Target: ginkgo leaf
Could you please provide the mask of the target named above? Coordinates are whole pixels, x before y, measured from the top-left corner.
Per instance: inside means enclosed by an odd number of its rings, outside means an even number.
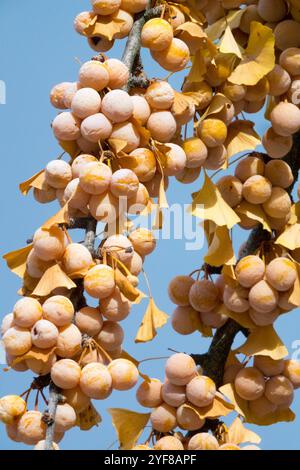
[[[245,328],[250,329],[255,329],[257,326],[252,320],[250,317],[248,312],[241,313],[237,313],[230,310],[223,304],[221,304],[217,311],[219,313],[225,315],[230,318],[234,320],[240,325]]]
[[[232,33],[230,26],[227,26],[223,37],[219,46],[219,50],[221,53],[228,54],[233,54],[240,58],[241,59],[242,57],[241,48],[236,41]]]
[[[208,264],[212,266],[220,266],[225,264],[234,265],[236,261],[228,228],[225,225],[220,227],[216,227],[212,241],[204,258],[204,261]]]
[[[246,341],[243,345],[236,349],[236,351],[247,356],[263,355],[271,358],[275,360],[283,359],[288,355],[288,351],[275,331],[272,325],[268,325],[270,326],[258,327],[251,332]]]
[[[192,21],[196,23],[202,24],[206,22],[206,19],[199,8],[199,7],[196,2],[196,0],[186,0],[185,4],[180,3],[176,3],[168,2],[168,5],[174,5],[178,8]]]
[[[203,77],[207,71],[207,65],[206,67],[205,57],[202,50],[200,48],[191,59],[192,61],[192,66],[189,73],[187,77],[187,81],[190,83],[196,83],[201,82],[203,81]]]
[[[279,422],[290,422],[294,421],[296,417],[294,413],[291,409],[287,408],[285,409],[277,409],[273,412],[261,417],[253,415],[250,411],[248,415],[247,416],[247,422],[262,426],[267,426],[275,424]]]
[[[98,426],[102,421],[102,419],[100,415],[97,411],[92,403],[86,409],[79,413],[78,412],[76,418],[77,416],[76,425],[81,429],[79,430],[87,431],[94,427],[94,426]]]
[[[120,33],[120,32],[125,20],[110,16],[98,16],[95,23],[94,19],[84,31],[84,34],[88,37],[96,36],[107,38],[110,42],[114,38],[116,34]]]
[[[54,289],[64,287],[70,290],[71,289],[77,287],[75,283],[71,280],[61,268],[57,263],[55,265],[46,270],[32,294],[34,296],[40,297],[44,297],[50,294]]]
[[[151,381],[150,377],[148,375],[141,373],[140,369],[139,371],[140,361],[137,360],[132,356],[125,351],[123,349],[120,357],[124,359],[126,359],[132,362],[138,368],[140,377],[142,377],[146,382],[150,383]]]
[[[252,431],[244,427],[243,423],[238,416],[229,427],[226,436],[226,441],[231,443],[238,444],[249,442],[249,443],[260,444],[261,440],[260,436]]]
[[[125,275],[120,272],[119,268],[115,269],[115,280],[116,284],[120,290],[128,300],[132,301],[136,301],[140,296],[140,291],[133,286]]]
[[[274,243],[280,245],[290,250],[294,250],[298,248],[300,248],[300,223],[297,223],[293,225],[288,225],[284,231],[277,239]]]
[[[250,27],[250,34],[248,44],[241,62],[231,74],[227,80],[233,83],[240,85],[249,85],[247,86],[255,85],[273,69],[275,65],[275,38],[272,29],[259,22],[252,21]]]
[[[290,303],[296,307],[299,307],[300,305],[300,264],[294,261],[295,265],[297,269],[297,277],[293,287],[293,289],[289,298],[289,303]]]
[[[184,41],[186,38],[187,42],[190,38],[197,39],[193,42],[194,48],[194,52],[199,49],[208,47],[208,42],[212,42],[199,24],[194,22],[189,21],[182,24],[178,26],[174,32],[175,35]]]
[[[7,265],[11,271],[21,278],[25,278],[24,277],[26,270],[26,264],[28,256],[31,251],[34,245],[30,244],[27,246],[17,250],[15,250],[4,255],[3,256],[3,260],[4,258],[7,264]]]
[[[70,155],[72,159],[73,159],[79,155],[81,151],[78,145],[76,140],[74,141],[59,141],[59,143],[63,150]]]
[[[221,93],[217,93],[213,98],[205,112],[201,115],[200,122],[201,122],[209,116],[220,113],[226,106],[231,106],[232,104],[228,98],[224,95]]]
[[[237,154],[244,151],[249,150],[254,150],[257,146],[261,145],[261,140],[259,136],[254,129],[254,123],[250,121],[242,120],[237,120],[228,125],[228,131],[226,140],[224,144],[227,150],[227,155],[228,159]]]
[[[262,224],[263,228],[268,231],[272,232],[267,215],[265,213],[260,205],[256,204],[252,204],[245,200],[243,200],[241,204],[235,208],[235,210],[237,214],[242,214],[253,220],[255,220]]]
[[[121,153],[127,145],[127,141],[120,139],[109,139],[108,142],[114,153],[117,155]]]
[[[44,229],[49,229],[55,225],[63,224],[67,224],[70,222],[69,211],[69,203],[68,203],[62,207],[58,212],[44,223],[42,227]]]
[[[236,393],[234,385],[231,383],[229,383],[219,388],[219,392],[221,392],[234,406],[235,411],[240,415],[246,418],[248,414],[248,401],[247,401],[243,399]]]
[[[33,345],[32,349],[25,354],[21,356],[16,357],[13,361],[12,363],[12,367],[13,367],[19,363],[30,359],[35,359],[44,363],[46,363],[49,359],[51,355],[55,352],[56,346],[46,349],[40,349],[34,346]]]
[[[235,273],[234,267],[231,265],[224,265],[222,269],[222,274],[227,284],[228,284],[234,287],[235,286],[237,285],[237,279]]]
[[[241,9],[237,10],[233,10],[229,12],[227,16],[222,16],[222,18],[207,27],[205,31],[210,39],[214,41],[220,38],[228,26],[233,30],[239,27],[244,11]]]
[[[230,206],[223,199],[218,189],[205,172],[205,177],[204,184],[201,190],[193,195],[193,203],[188,209],[191,214],[202,219],[214,221],[217,226],[226,226],[230,229],[235,225],[240,222],[240,219]]]
[[[30,189],[34,187],[41,190],[45,181],[45,170],[41,170],[41,171],[37,173],[31,177],[27,180],[19,184],[19,188],[21,192],[23,195],[27,195],[30,190]]]
[[[187,110],[191,104],[195,104],[193,98],[186,94],[178,92],[175,91],[175,96],[174,101],[172,106],[172,110],[175,115],[180,114]]]
[[[208,418],[211,419],[215,419],[221,416],[226,416],[234,410],[234,405],[225,400],[221,395],[217,393],[211,405],[204,407],[197,407],[191,404],[185,404],[184,407],[191,409],[202,419]]]
[[[117,408],[111,408],[107,410],[112,418],[112,423],[116,431],[119,442],[119,445],[122,450],[128,450],[132,449],[138,440],[148,422],[150,417],[150,413],[139,413],[125,409]]]
[[[166,323],[168,319],[168,315],[159,309],[156,305],[153,298],[150,299],[147,309],[140,326],[135,340],[136,343],[144,342],[148,342],[154,339],[157,334],[157,329],[162,327]]]

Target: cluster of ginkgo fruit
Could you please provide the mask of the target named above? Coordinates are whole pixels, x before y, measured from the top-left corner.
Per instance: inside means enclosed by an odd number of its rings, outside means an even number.
[[[283,360],[285,359],[275,360],[268,356],[258,355],[254,357],[253,366],[246,367],[241,364],[233,364],[228,366],[225,370],[223,381],[224,384],[233,383],[236,394],[248,403],[248,408],[254,422],[257,419],[265,418],[279,411],[288,409],[293,402],[294,396],[294,389],[300,388],[300,365],[299,361],[291,359]]]
[[[247,216],[247,211],[255,213],[257,206],[268,222],[272,230],[279,230],[284,228],[291,218],[292,201],[287,189],[292,186],[294,179],[291,168],[285,161],[271,159],[265,164],[262,158],[258,156],[248,156],[240,161],[236,167],[235,172],[235,176],[229,175],[220,178],[216,184],[223,198],[229,206],[235,210],[241,219],[239,225],[244,229],[252,229],[261,223]]]

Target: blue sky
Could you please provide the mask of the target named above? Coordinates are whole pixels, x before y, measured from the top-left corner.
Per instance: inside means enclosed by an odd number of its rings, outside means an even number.
[[[85,39],[74,32],[72,22],[77,13],[89,9],[89,0],[53,0],[47,3],[36,0],[17,1],[0,0],[0,79],[6,83],[6,105],[0,105],[1,203],[1,254],[23,246],[39,225],[57,211],[56,203],[45,206],[37,204],[30,195],[25,199],[18,191],[18,184],[44,167],[46,163],[59,155],[60,150],[51,132],[50,123],[57,113],[49,104],[49,91],[54,84],[64,81],[75,81],[79,67],[78,61],[84,62],[94,55],[88,46]],[[161,309],[171,314],[173,307],[167,296],[167,284],[176,274],[186,274],[201,266],[205,250],[185,251],[185,240],[176,240],[172,239],[159,241],[156,251],[147,259],[145,267],[150,280],[154,298]],[[123,324],[126,330],[125,349],[139,359],[169,355],[168,348],[187,352],[200,353],[206,351],[210,341],[201,338],[199,334],[186,337],[175,334],[170,325],[164,327],[153,342],[145,345],[134,345],[134,338],[146,307],[145,302],[133,309],[131,315]],[[107,449],[116,439],[106,408],[111,407],[122,407],[146,412],[135,403],[135,391],[125,392],[115,392],[106,402],[97,402],[96,406],[103,418],[101,426],[88,432],[80,432],[77,428],[69,431],[61,445],[62,449]],[[262,448],[267,449],[299,449],[299,420],[291,424],[279,424],[266,428],[251,427],[262,436]],[[17,298],[16,292],[20,286],[19,279],[9,272],[2,260],[1,265],[1,317],[10,312]],[[4,372],[0,368],[0,396],[13,393],[22,393],[30,384],[32,375],[28,373]],[[299,338],[299,311],[294,311],[277,321],[277,330],[292,354],[292,343]],[[168,193],[169,203],[188,204],[191,200],[191,193],[200,188],[202,179],[189,186],[181,185],[172,179]],[[143,371],[153,377],[163,378],[163,360],[144,363]],[[147,53],[143,53],[145,66],[149,76],[165,77],[166,73],[151,61]],[[1,424],[0,431],[0,449],[23,449],[22,445],[9,441]],[[125,42],[118,42],[109,53],[109,57],[120,57]],[[235,237],[236,248],[247,237],[248,233],[237,230]],[[267,127],[267,123],[256,117],[257,128],[261,133]],[[300,412],[298,393],[292,407],[295,412]],[[178,76],[172,84],[178,88],[180,81]]]

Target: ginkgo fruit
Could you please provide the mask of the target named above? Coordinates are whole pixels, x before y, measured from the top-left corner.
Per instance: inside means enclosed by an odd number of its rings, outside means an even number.
[[[174,102],[175,98],[175,93],[173,89],[169,83],[164,81],[155,81],[146,89],[145,97],[151,107],[151,108],[159,110],[167,110],[171,108]]]
[[[166,404],[162,404],[156,408],[151,412],[150,418],[153,429],[159,432],[166,433],[170,432],[177,426],[176,415],[176,409]]]
[[[172,72],[178,72],[184,69],[188,63],[190,59],[190,52],[188,46],[182,40],[177,38],[173,38],[169,46],[163,50],[158,51],[152,50],[151,51],[152,58],[157,61],[160,66],[166,70]]]
[[[244,99],[246,95],[247,88],[243,85],[237,85],[228,81],[223,84],[222,88],[222,92],[223,92],[225,96],[233,102],[238,102]]]
[[[85,395],[79,386],[74,387],[76,388],[68,389],[69,390],[64,389],[63,391],[63,395],[65,398],[67,403],[78,413],[79,413],[87,409],[90,404],[90,398]]]
[[[53,296],[47,299],[44,303],[42,309],[43,313],[43,317],[59,327],[63,326],[68,325],[72,322],[74,314],[74,308],[72,302],[66,297],[59,295]]]
[[[105,321],[101,330],[96,339],[97,343],[107,351],[115,350],[122,344],[124,337],[124,332],[122,327],[116,322],[109,321]]]
[[[95,18],[96,14],[92,11],[93,12],[88,11],[84,11],[79,14],[75,17],[74,24],[75,31],[82,35],[84,35],[85,30],[93,19]]]
[[[270,91],[270,86],[269,81],[267,77],[263,77],[262,79],[258,81],[255,85],[248,86],[246,91],[245,100],[249,102],[258,102],[264,100],[269,93],[271,94]]]
[[[48,230],[41,228],[36,231],[33,238],[33,247],[37,256],[44,261],[50,261],[61,258],[63,254],[66,247],[67,243],[64,231],[56,227],[54,227]]]
[[[69,210],[73,209],[77,209],[83,212],[87,212],[87,208],[90,196],[89,194],[84,191],[81,187],[79,177],[69,182],[64,191],[63,198],[63,202],[66,203],[68,202]]]
[[[173,329],[179,334],[184,335],[188,335],[194,333],[197,329],[197,319],[199,323],[199,313],[190,306],[177,306],[172,315],[172,319],[171,320]]]
[[[263,21],[258,11],[257,5],[250,5],[245,8],[239,27],[241,31],[247,34],[251,33],[250,32],[250,27],[252,22],[263,22]]]
[[[131,232],[129,236],[129,240],[130,240],[134,249],[139,255],[143,257],[148,255],[152,253],[156,246],[156,240],[152,231],[141,227]]]
[[[105,194],[91,196],[89,203],[89,208],[92,216],[98,221],[106,223],[111,223],[115,222],[119,214],[119,210],[118,199],[113,196],[110,192],[104,193]]]
[[[236,393],[242,398],[246,400],[251,401],[260,398],[264,394],[265,390],[265,380],[263,375],[257,368],[253,367],[247,367],[240,370],[237,375],[234,382]]]
[[[139,179],[133,171],[129,169],[120,169],[113,173],[111,180],[110,186],[110,190],[115,197],[125,197],[129,199],[135,196],[139,188]]]
[[[285,161],[281,160],[272,160],[267,163],[265,170],[265,176],[269,179],[273,186],[277,186],[286,189],[292,185],[294,181],[294,177],[291,168]]]
[[[190,402],[196,406],[201,407],[209,406],[213,401],[215,397],[216,391],[216,387],[214,382],[208,377],[202,375],[194,378],[187,384],[186,391],[187,398]]]
[[[72,114],[71,112],[66,111],[61,113],[54,119],[52,123],[52,127],[55,137],[60,141],[71,141],[75,140],[79,138],[81,134],[80,130],[80,126],[81,122],[79,118]]]
[[[179,439],[173,436],[164,436],[158,440],[154,446],[154,449],[157,450],[161,451],[168,450],[168,451],[173,450],[184,450],[184,449],[183,445]]]
[[[256,175],[247,179],[244,183],[242,192],[245,199],[252,204],[262,204],[268,200],[271,196],[272,188],[271,182],[263,176]]]
[[[270,402],[264,395],[254,400],[249,402],[249,410],[251,414],[252,415],[256,418],[264,418],[264,417],[272,414],[276,411],[277,407],[277,405],[271,402]]]
[[[265,280],[261,280],[250,289],[249,296],[249,303],[252,308],[257,311],[263,313],[267,313],[271,312],[276,308],[278,300],[278,294],[276,290],[269,284]]]
[[[47,320],[43,319],[37,321],[32,328],[31,333],[31,337],[33,345],[41,349],[47,349],[52,347],[56,345],[58,340],[59,332],[56,326],[51,322]]]
[[[112,57],[104,62],[105,65],[108,70],[109,76],[109,80],[108,87],[111,89],[115,89],[122,88],[127,82],[129,78],[129,70],[127,66],[121,61]]]
[[[172,384],[177,385],[185,385],[191,381],[197,374],[197,370],[195,362],[191,357],[186,354],[182,353],[176,353],[171,356],[167,361],[165,365],[165,372],[168,379]]]
[[[95,156],[88,154],[81,154],[73,160],[71,166],[73,179],[79,178],[81,170],[86,164],[94,162],[97,162],[97,158]]]
[[[133,117],[139,121],[142,125],[145,125],[149,118],[151,113],[151,110],[147,100],[146,100],[144,96],[136,95],[132,95],[131,98],[133,105]]]
[[[255,157],[250,156],[241,160],[237,165],[235,169],[235,176],[243,183],[250,178],[257,175],[263,176],[264,174],[265,169],[265,165],[262,159]]]
[[[274,30],[275,42],[276,47],[281,51],[283,51],[289,48],[294,48],[294,47],[298,48],[300,45],[300,38],[299,23],[291,19],[286,19],[286,20],[279,22],[276,26]]]
[[[147,127],[151,134],[154,139],[164,143],[170,142],[174,136],[177,128],[177,124],[175,119],[170,111],[154,111],[150,116],[147,122]]]
[[[54,260],[46,261],[45,261],[41,259],[37,256],[36,251],[35,249],[32,249],[27,258],[26,263],[26,268],[28,275],[35,279],[40,279],[48,268],[49,268],[54,264]]]
[[[72,173],[71,166],[66,162],[62,160],[52,160],[46,165],[45,172],[45,179],[48,184],[52,187],[56,189],[65,188],[72,178]]]
[[[274,131],[281,136],[290,136],[300,130],[300,110],[295,104],[286,102],[281,102],[275,106],[271,112],[270,118]]]
[[[99,309],[98,308],[90,307],[86,306],[77,311],[75,317],[75,323],[78,328],[82,333],[87,334],[92,337],[97,335],[101,331],[103,324],[103,319]]]
[[[288,378],[293,385],[294,388],[296,389],[300,387],[300,365],[299,361],[293,359],[289,359],[284,361],[284,366],[283,375]]]
[[[122,22],[123,23],[119,23],[120,32],[114,34],[114,39],[122,39],[128,36],[132,28],[134,20],[132,14],[127,11],[120,9],[116,10],[112,15],[113,20],[121,20]]]
[[[272,403],[279,405],[289,405],[294,395],[294,389],[292,384],[289,379],[282,375],[277,375],[272,377],[268,380],[266,384],[265,395],[268,400]]]
[[[272,96],[280,96],[287,92],[290,87],[291,83],[291,79],[289,73],[283,68],[280,65],[276,64],[274,68],[267,76],[268,81],[269,85],[269,94]]]
[[[112,295],[106,298],[101,300],[100,308],[102,314],[107,320],[114,321],[118,322],[123,320],[128,317],[131,309],[131,303],[122,293],[117,286]]]
[[[138,388],[136,392],[136,398],[140,405],[144,407],[152,408],[156,408],[160,406],[163,402],[162,393],[162,383],[158,379],[150,378],[150,382],[146,381],[142,382]]]
[[[284,367],[284,360],[275,360],[268,356],[260,355],[256,355],[254,358],[254,366],[257,368],[267,377],[275,376],[283,373]]]
[[[275,309],[269,312],[263,312],[255,310],[251,307],[249,310],[249,315],[252,321],[258,326],[265,326],[273,324],[277,319],[279,316],[281,312],[279,308],[275,308]]]
[[[139,183],[139,187],[137,192],[128,202],[127,213],[133,215],[137,215],[144,211],[146,208],[148,204],[150,199],[149,194],[146,187],[141,183]]]
[[[290,213],[291,209],[291,200],[289,195],[287,191],[280,187],[273,187],[270,198],[263,204],[263,208],[267,215],[272,217],[281,219],[286,217]]]
[[[99,93],[95,89],[91,88],[82,88],[77,91],[72,100],[71,106],[71,110],[74,115],[80,119],[84,119],[99,112],[101,107],[101,99]]]
[[[188,450],[216,450],[219,448],[219,444],[216,438],[212,435],[206,432],[202,432],[204,433],[198,433],[194,435],[189,439],[188,446]]]
[[[56,189],[48,185],[45,180],[44,182],[41,189],[37,188],[34,188],[33,194],[36,201],[42,204],[46,204],[51,202],[55,200],[56,198]]]
[[[113,128],[111,123],[104,114],[100,113],[96,113],[96,114],[89,116],[82,121],[81,126],[81,133],[83,137],[89,142],[96,144],[101,140],[108,139],[111,135]]]
[[[297,272],[295,264],[290,259],[283,257],[279,257],[272,260],[268,265],[266,271],[266,279],[271,286],[278,291],[282,292],[287,291],[292,288],[297,278]]]
[[[76,93],[81,87],[79,83],[78,82],[74,82],[70,84],[70,85],[65,91],[63,96],[63,100],[64,104],[67,109],[70,109],[71,107],[72,100]],[[67,117],[65,115],[65,119],[68,121]],[[77,121],[80,122],[80,121],[81,120]]]
[[[161,185],[162,177],[161,173],[157,172],[149,182],[145,182],[145,186],[148,191],[149,196],[153,198],[159,196],[160,187]],[[169,178],[166,176],[164,176],[163,181],[163,185],[165,192],[168,188],[169,184]]]
[[[196,411],[189,407],[184,404],[185,405],[182,405],[177,409],[176,416],[177,421],[180,428],[185,430],[192,431],[198,430],[202,428],[203,427],[205,423],[205,419],[201,418],[200,417]]]
[[[219,119],[207,118],[201,122],[197,129],[198,136],[204,143],[208,147],[216,147],[221,145],[225,142],[227,135],[227,128],[224,122]]]
[[[280,308],[281,309],[287,312],[292,310],[296,307],[295,306],[291,301],[290,303],[290,299],[292,292],[292,290],[288,290],[290,291],[280,292],[279,294],[278,305]]]
[[[41,451],[46,450],[46,440],[40,440],[35,446],[33,450],[37,451]],[[54,441],[51,445],[51,450],[57,451],[60,450],[58,444],[55,442]]]
[[[76,422],[76,414],[74,409],[67,403],[63,403],[65,404],[58,404],[56,411],[55,418],[55,431],[58,432],[65,432],[75,426]]]
[[[220,328],[227,322],[228,318],[225,314],[217,312],[217,308],[213,310],[208,312],[198,312],[200,313],[200,317],[203,324],[212,328],[216,328],[216,329]]]
[[[81,369],[77,362],[73,360],[69,359],[61,359],[55,363],[52,367],[51,372],[51,378],[57,387],[64,389],[72,389],[78,386],[80,379],[81,373]]]
[[[14,314],[12,313],[5,315],[3,319],[2,318],[1,329],[1,335],[3,336],[6,332],[7,330],[13,326],[14,326]]]
[[[161,18],[152,18],[144,24],[141,34],[141,42],[142,46],[154,51],[162,51],[169,47],[173,39],[173,29],[171,25],[165,20]]]
[[[169,150],[167,150],[166,155],[166,162],[164,168],[164,174],[167,176],[175,176],[182,171],[183,171],[186,165],[186,155],[182,147],[176,144],[172,143],[168,143]]]
[[[287,6],[284,0],[259,0],[258,3],[258,12],[263,19],[267,22],[278,22],[282,20],[285,16],[287,12]]]
[[[185,108],[181,109],[177,109],[174,105],[172,106],[171,111],[176,121],[178,126],[183,126],[189,123],[193,118],[195,114],[196,110],[195,104],[193,103],[189,103],[189,105]]]
[[[103,299],[110,296],[114,291],[115,287],[114,270],[110,266],[102,265],[97,265],[89,270],[84,279],[84,287],[87,293],[92,297],[100,299]]]
[[[117,359],[111,362],[108,366],[108,370],[112,377],[112,387],[116,390],[120,390],[122,391],[129,390],[135,386],[138,380],[139,376],[139,372],[137,368],[134,363],[126,359]]]
[[[243,185],[239,179],[231,175],[227,175],[218,180],[217,185],[222,197],[225,201],[230,207],[234,207],[241,203],[242,199]]]
[[[2,338],[6,352],[12,356],[20,356],[26,353],[31,349],[32,343],[30,331],[27,329],[16,326],[12,326],[12,327],[8,329],[5,333]]]
[[[121,123],[126,121],[132,116],[133,112],[133,103],[129,95],[123,90],[116,89],[107,93],[104,97],[102,101],[101,110],[104,115],[113,123]]]
[[[50,101],[51,103],[55,108],[63,110],[63,109],[67,109],[64,102],[64,95],[67,89],[71,86],[72,86],[72,83],[68,82],[63,82],[56,85],[51,89],[50,96]]]
[[[189,302],[194,309],[200,312],[207,312],[212,310],[218,305],[219,301],[219,292],[217,288],[212,281],[211,281],[205,279],[194,282],[190,289],[189,294]]]
[[[93,11],[99,15],[103,15],[104,16],[109,15],[113,13],[118,10],[121,5],[121,0],[91,0],[92,8],[93,6]]]
[[[84,394],[91,398],[98,400],[102,400],[106,398],[111,394],[112,390],[112,378],[106,366],[102,364],[98,363],[91,363],[87,365],[82,369],[80,381],[80,387]]]
[[[84,191],[90,194],[95,195],[102,194],[106,192],[111,184],[112,174],[111,170],[108,166],[103,163],[97,162],[91,162],[83,166],[80,172],[79,179],[80,185]]]
[[[226,163],[227,159],[227,151],[225,146],[224,145],[220,145],[213,148],[208,148],[208,154],[206,159],[204,162],[203,167],[208,170],[218,170],[222,168]]]
[[[43,416],[41,412],[37,411],[28,411],[22,415],[18,423],[17,429],[18,435],[18,439],[22,442],[29,445],[36,445],[37,443],[45,438],[47,426],[42,419]]]
[[[13,309],[13,323],[20,327],[27,328],[31,328],[37,321],[41,319],[42,315],[42,309],[41,305],[38,300],[28,297],[24,297],[18,301],[15,305]]]
[[[238,281],[242,286],[246,288],[250,288],[258,282],[264,278],[265,272],[265,264],[263,260],[257,256],[253,255],[248,255],[240,260],[237,265],[235,269],[235,273]]]
[[[14,395],[8,395],[0,398],[0,421],[6,424],[12,424],[15,422],[26,412],[27,406],[26,402],[20,396]]]
[[[123,151],[129,153],[138,148],[141,142],[140,135],[137,129],[132,122],[122,122],[114,125],[111,135],[111,139],[121,140],[128,143],[124,147]]]
[[[177,408],[186,402],[186,387],[182,385],[175,385],[171,383],[167,380],[163,385],[161,391],[161,396],[164,402],[173,407]]]
[[[129,154],[130,159],[129,162],[131,169],[137,176],[140,182],[150,182],[155,175],[156,171],[156,160],[154,155],[152,151],[146,148],[137,148]]]
[[[38,375],[42,376],[46,375],[50,373],[53,365],[57,362],[57,358],[56,354],[52,353],[53,354],[50,354],[46,362],[43,361],[38,359],[33,358],[29,359],[26,360],[26,366],[33,372]]]
[[[56,351],[58,356],[62,358],[72,358],[81,350],[82,336],[80,331],[76,325],[72,324],[67,326],[60,328],[59,333],[57,340],[57,347]]]
[[[299,61],[300,57],[300,48],[296,48],[292,47],[294,48],[290,48],[283,50],[279,58],[279,62],[280,64],[290,75],[295,76],[300,75],[300,65]]]
[[[185,167],[183,170],[176,175],[176,180],[184,184],[190,184],[197,180],[200,174],[201,170],[201,168],[189,168]]]
[[[75,243],[70,243],[66,248],[62,260],[64,270],[69,276],[73,278],[80,277],[81,273],[87,272],[89,268],[93,265],[93,259],[89,251],[86,247],[81,244]]]
[[[249,309],[248,294],[248,290],[241,286],[231,287],[230,285],[226,285],[224,291],[223,297],[223,301],[226,307],[230,310],[237,313],[241,313],[245,312]]]
[[[109,79],[109,74],[107,69],[104,64],[96,60],[92,60],[84,63],[81,67],[79,71],[79,81],[82,87],[95,89],[98,92],[102,90],[108,85]]]

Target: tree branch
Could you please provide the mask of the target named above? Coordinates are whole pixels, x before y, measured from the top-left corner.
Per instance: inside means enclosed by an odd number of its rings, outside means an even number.
[[[44,413],[43,420],[46,422],[47,426],[45,446],[45,450],[54,450],[53,445],[54,441],[55,427],[55,419],[56,415],[57,407],[61,399],[60,389],[58,388],[51,382],[49,388],[49,399],[48,410]]]

